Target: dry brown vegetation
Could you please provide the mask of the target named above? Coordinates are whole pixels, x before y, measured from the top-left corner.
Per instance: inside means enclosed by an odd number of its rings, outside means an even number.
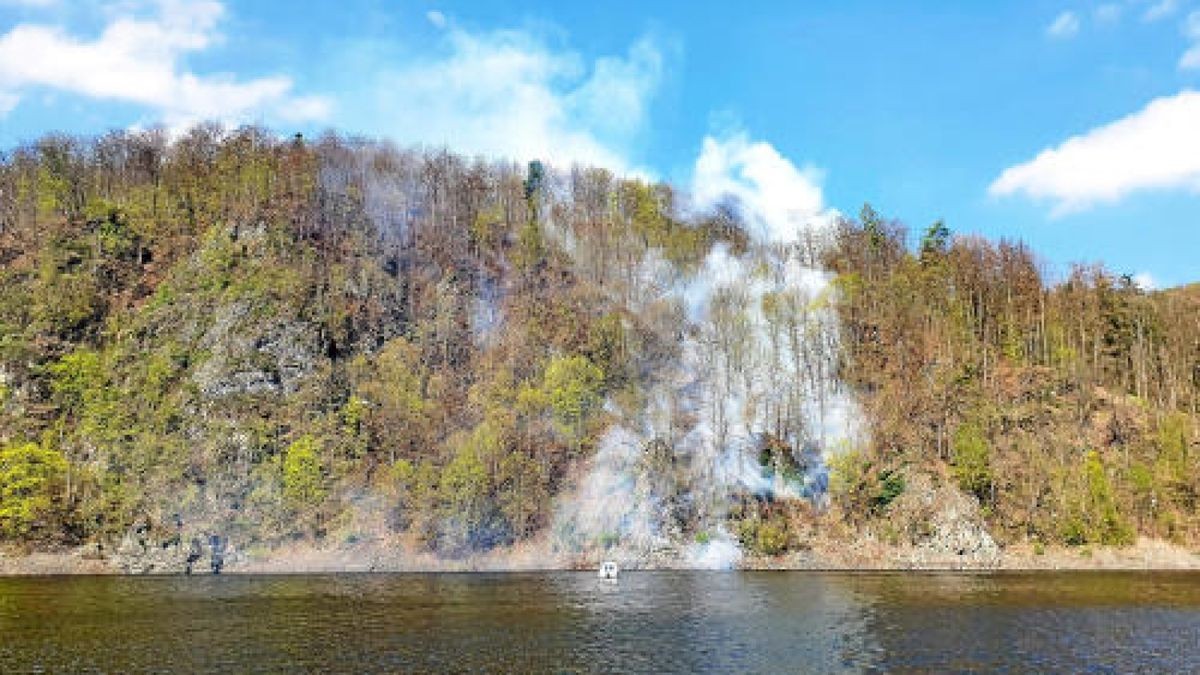
[[[219,528],[246,543],[273,544],[302,538],[356,540],[371,535],[355,525],[367,510],[390,532],[406,532],[438,554],[457,555],[528,540],[547,530],[555,504],[610,423],[611,411],[643,406],[648,378],[678,354],[679,306],[646,300],[656,280],[639,277],[645,260],[660,256],[672,273],[695,269],[716,243],[742,251],[748,242],[735,207],[684,218],[672,190],[587,168],[561,173],[336,137],[280,139],[261,130],[200,127],[171,143],[160,131],[114,133],[92,141],[52,135],[0,157],[0,540],[41,543],[116,540],[141,523],[169,536],[179,513],[192,531]],[[863,404],[871,444],[840,454],[833,467],[832,508],[749,498],[730,509],[731,528],[750,549],[769,555],[806,548],[821,533],[877,529],[897,515],[910,482],[956,487],[977,501],[992,533],[1003,541],[1124,544],[1141,533],[1193,544],[1200,535],[1196,425],[1200,408],[1200,288],[1149,293],[1099,268],[1080,267],[1060,282],[1047,282],[1031,252],[1019,244],[958,237],[935,225],[911,252],[903,229],[867,208],[857,221],[844,221],[824,258],[837,275],[838,311],[843,323],[841,374]],[[797,453],[763,437],[764,466]],[[664,449],[650,443],[647,467]]]

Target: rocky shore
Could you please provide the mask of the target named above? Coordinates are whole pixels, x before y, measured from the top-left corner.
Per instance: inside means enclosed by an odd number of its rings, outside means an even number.
[[[1130,547],[1043,547],[1020,545],[974,552],[941,551],[921,546],[892,546],[868,539],[846,542],[823,542],[807,551],[771,558],[743,558],[733,566],[740,570],[873,571],[977,571],[1072,570],[1200,570],[1200,554],[1161,540],[1142,539]],[[299,544],[279,548],[243,551],[233,548],[225,559],[222,574],[271,574],[404,572],[511,572],[553,570],[592,569],[600,562],[597,555],[559,555],[531,544],[458,559],[442,559],[401,542],[370,542],[330,548]],[[118,550],[110,553],[88,546],[54,551],[0,550],[0,576],[99,574],[185,574],[187,554],[160,549],[140,557]],[[696,569],[695,562],[665,550],[634,558],[622,556],[625,569]],[[211,574],[207,557],[195,564],[195,574]]]

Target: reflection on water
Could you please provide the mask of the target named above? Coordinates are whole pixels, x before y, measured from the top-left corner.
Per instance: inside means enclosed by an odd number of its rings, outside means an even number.
[[[614,584],[587,573],[492,575],[354,575],[255,577],[0,579],[0,671],[206,672],[289,671],[357,672],[440,671],[830,672],[864,670],[1175,671],[1200,670],[1200,575],[1171,573],[1000,574],[996,575],[646,572],[625,574]]]

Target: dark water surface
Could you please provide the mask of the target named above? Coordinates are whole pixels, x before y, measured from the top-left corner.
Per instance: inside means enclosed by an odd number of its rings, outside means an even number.
[[[417,671],[580,672],[819,672],[869,670],[946,671],[981,669],[1027,672],[1200,672],[1200,573],[886,574],[630,572],[612,584],[587,573],[297,576],[156,578],[0,578],[0,672],[394,672]]]

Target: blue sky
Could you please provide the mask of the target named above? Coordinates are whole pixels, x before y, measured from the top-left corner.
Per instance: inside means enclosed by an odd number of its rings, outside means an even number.
[[[1161,287],[1200,280],[1200,86],[1200,0],[969,2],[664,2],[552,3],[350,0],[297,9],[294,2],[214,0],[0,0],[0,145],[8,147],[54,129],[85,133],[161,123],[176,129],[201,119],[263,123],[284,133],[332,128],[410,143],[443,144],[471,153],[598,163],[691,186],[705,138],[717,142],[746,175],[754,174],[753,158],[771,158],[759,174],[781,167],[804,183],[802,204],[856,213],[865,200],[917,230],[942,217],[954,231],[1023,239],[1042,254],[1051,273],[1061,275],[1071,261],[1097,261]]]

